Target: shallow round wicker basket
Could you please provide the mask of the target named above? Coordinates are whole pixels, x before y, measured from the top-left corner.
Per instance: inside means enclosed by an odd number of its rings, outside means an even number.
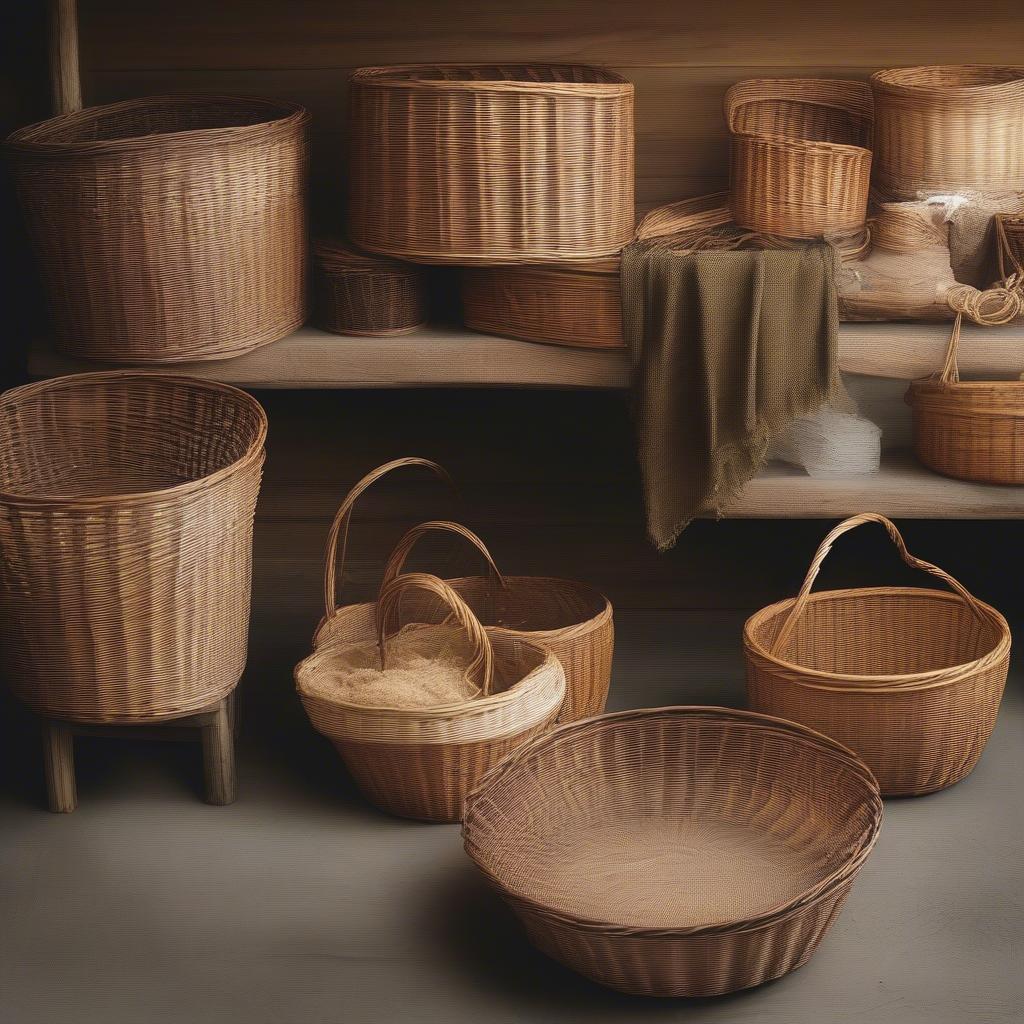
[[[156,96],[85,109],[18,130],[8,138],[6,149],[34,253],[42,275],[58,348],[71,355],[110,362],[168,363],[237,356],[295,331],[305,320],[307,112],[294,104],[255,99],[212,96]]]
[[[209,707],[233,690],[245,666],[249,619],[252,523],[264,456],[267,416],[252,396],[213,381],[129,371],[70,376],[16,388],[0,397],[0,656],[5,677],[16,696],[37,713],[79,722],[116,723],[175,717]]]
[[[924,795],[962,780],[974,768],[994,727],[1008,669],[1010,633],[1003,615],[975,598],[942,570],[909,554],[896,527],[882,515],[867,513],[847,519],[826,535],[813,560],[798,596],[764,608],[748,619],[744,631],[748,699],[752,709],[803,723],[832,736],[860,754],[877,778],[883,795]],[[926,589],[883,587],[809,593],[822,563],[839,536],[868,521],[885,526],[905,562],[945,581],[956,593]]]
[[[482,539],[460,524],[435,520],[412,528],[397,544],[383,572],[385,583],[397,577],[414,545],[428,532],[441,531],[458,535],[477,548],[486,560],[492,574],[445,580],[494,636],[525,639],[553,652],[565,670],[566,695],[560,721],[566,722],[602,713],[606,703],[611,677],[614,643],[613,609],[607,597],[586,584],[557,578],[501,575]],[[423,622],[441,622],[446,614],[446,608],[427,594],[410,596],[409,611]]]
[[[659,996],[713,996],[760,984],[805,964],[838,914],[879,833],[882,809],[877,786],[863,762],[836,742],[793,723],[723,708],[680,707],[615,713],[564,726],[518,750],[485,778],[467,802],[463,833],[467,853],[521,919],[532,941],[552,958],[598,982],[629,993]]]
[[[457,264],[529,263],[598,258],[616,253],[630,239],[634,214],[634,162],[633,85],[610,71],[578,65],[493,65],[414,65],[360,69],[352,76],[349,228],[352,241],[362,249],[419,262]]]
[[[313,726],[332,741],[359,787],[374,804],[393,814],[428,821],[458,821],[462,817],[465,798],[482,776],[512,751],[553,724],[565,695],[565,674],[552,653],[539,645],[483,628],[468,607],[447,584],[433,576],[414,573],[401,576],[383,586],[377,604],[341,607],[317,630],[313,653],[295,668],[296,689]],[[385,663],[389,625],[398,613],[402,597],[415,591],[427,592],[443,603],[458,625],[468,633],[476,656],[470,666],[484,695],[474,700],[426,708],[371,707],[324,695],[312,686],[315,676],[345,650],[378,642]],[[451,625],[426,625],[418,635],[425,644],[435,645],[438,651],[451,643]]]
[[[317,325],[323,329],[337,334],[363,336],[388,336],[408,334],[420,328],[428,317],[428,294],[424,271],[417,266],[362,253],[338,239],[323,239],[314,245],[314,314]]]
[[[962,191],[1024,191],[1024,67],[972,66],[916,66],[877,72],[871,79],[875,105],[875,182],[883,194],[896,199],[915,199],[921,194],[952,193]]]
[[[934,471],[954,478],[994,484],[1024,485],[1024,380],[960,381],[957,359],[963,314],[959,312],[955,321],[944,366],[938,375],[911,383],[906,398],[913,411],[915,453],[921,462]],[[972,289],[951,289],[951,304],[958,304],[960,292],[978,296],[991,307],[995,304],[995,323],[1016,319],[1024,308],[1024,294],[1014,290],[994,289],[979,294]]]
[[[730,184],[732,212],[737,225],[759,232],[793,238],[819,238],[827,232],[856,230],[865,224],[870,186],[871,160],[872,96],[865,82],[809,79],[756,79],[739,82],[728,90],[725,101],[726,119],[732,136]]]

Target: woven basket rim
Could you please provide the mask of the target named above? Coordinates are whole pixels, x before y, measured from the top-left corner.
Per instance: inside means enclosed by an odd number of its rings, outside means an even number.
[[[151,148],[222,144],[244,139],[247,135],[266,132],[270,128],[287,132],[309,124],[309,112],[299,104],[288,101],[224,94],[206,94],[176,93],[155,95],[88,107],[41,121],[16,130],[6,138],[5,147],[16,152],[74,156]],[[276,114],[254,124],[195,129],[113,139],[61,141],[60,134],[68,128],[93,119],[101,112],[115,114],[120,112],[165,106],[200,106],[211,103],[222,104],[236,104],[240,107],[263,107]]]
[[[1024,66],[964,64],[960,65],[922,65],[880,70],[871,75],[871,86],[893,93],[906,96],[937,99],[980,98],[1006,92],[1018,93],[1024,90]],[[939,78],[960,74],[967,78],[980,78],[986,75],[1004,74],[1006,79],[999,81],[979,81],[973,84],[941,84]],[[914,81],[916,75],[933,81]]]
[[[834,739],[800,723],[756,712],[716,706],[678,705],[607,713],[558,726],[514,751],[484,776],[466,798],[462,832],[466,851],[478,869],[503,895],[528,907],[541,916],[567,924],[580,930],[638,938],[693,937],[760,930],[787,919],[826,898],[860,869],[877,840],[881,826],[883,806],[877,780],[859,755]],[[872,812],[870,823],[842,864],[811,889],[783,905],[748,919],[697,926],[661,927],[626,926],[591,917],[554,909],[520,892],[514,892],[476,858],[470,839],[475,803],[486,798],[489,788],[517,769],[522,761],[552,745],[571,740],[572,736],[615,724],[687,717],[723,718],[731,727],[771,728],[808,747],[831,752],[843,761],[864,784],[866,801]]]
[[[345,239],[335,236],[324,236],[313,240],[312,245],[313,255],[320,267],[326,271],[335,270],[341,271],[399,273],[413,275],[422,273],[421,267],[387,256],[364,252]]]
[[[54,391],[138,381],[174,388],[180,387],[201,390],[227,397],[248,408],[254,415],[257,427],[247,449],[238,459],[200,478],[154,490],[84,497],[78,495],[46,494],[25,494],[0,488],[0,502],[10,505],[39,506],[58,504],[65,508],[93,509],[176,501],[193,493],[210,488],[245,468],[254,461],[262,461],[268,429],[268,417],[261,404],[247,392],[222,382],[183,375],[127,369],[73,374],[30,383],[10,389],[0,397],[0,407]]]
[[[925,672],[884,675],[862,675],[821,671],[780,658],[765,647],[760,638],[759,629],[765,621],[792,608],[798,598],[791,597],[766,606],[753,613],[744,623],[743,640],[745,649],[773,665],[800,676],[799,684],[813,689],[836,690],[845,693],[862,692],[876,694],[887,691],[901,692],[940,688],[957,682],[966,676],[998,662],[1008,654],[1011,642],[1011,633],[1006,619],[998,610],[976,598],[977,603],[999,632],[999,640],[989,652],[969,661]],[[883,596],[954,602],[970,610],[965,601],[955,593],[922,587],[879,586],[872,588],[850,588],[810,592],[807,603]],[[862,684],[862,690],[855,689],[858,683]]]
[[[731,137],[736,143],[755,144],[772,149],[793,151],[808,155],[818,155],[824,157],[847,157],[858,160],[872,157],[872,149],[848,143],[837,143],[795,139],[775,134],[744,131],[731,131]]]
[[[393,88],[461,90],[544,92],[611,96],[632,95],[635,87],[626,78],[607,68],[583,63],[497,61],[493,62],[459,62],[417,63],[361,67],[354,70],[350,78],[353,84]],[[439,69],[447,71],[468,73],[491,68],[501,68],[526,73],[529,69],[542,70],[558,68],[582,71],[592,74],[596,79],[591,82],[542,82],[530,79],[484,78],[437,79],[416,77],[416,73]]]

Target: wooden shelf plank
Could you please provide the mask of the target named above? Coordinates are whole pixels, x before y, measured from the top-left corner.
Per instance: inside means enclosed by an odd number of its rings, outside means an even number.
[[[583,350],[537,344],[469,332],[461,328],[441,326],[396,338],[340,337],[307,326],[287,338],[235,359],[183,364],[162,368],[165,372],[194,374],[249,388],[312,389],[432,387],[494,387],[623,388],[630,382],[626,352]],[[913,380],[941,367],[949,332],[946,324],[843,324],[840,333],[840,367],[848,373]],[[961,348],[961,366],[964,376],[1016,377],[1024,368],[1024,326],[965,330]],[[99,364],[59,355],[42,339],[29,350],[29,373],[37,378],[104,368]]]

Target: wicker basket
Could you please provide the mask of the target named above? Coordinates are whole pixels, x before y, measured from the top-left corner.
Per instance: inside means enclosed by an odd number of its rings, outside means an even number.
[[[608,598],[584,583],[547,577],[502,576],[485,545],[475,533],[455,523],[433,521],[412,528],[397,544],[384,571],[385,583],[397,577],[416,542],[427,532],[440,531],[456,534],[475,546],[486,559],[491,575],[445,580],[494,636],[519,637],[551,650],[564,668],[567,690],[561,721],[567,722],[603,712],[610,684],[614,643],[613,610]],[[422,622],[442,622],[447,609],[427,596],[417,603],[413,594],[409,612]]]
[[[545,954],[598,982],[629,993],[662,996],[710,996],[758,985],[805,964],[836,917],[876,839],[883,814],[877,786],[864,764],[840,744],[793,723],[721,708],[666,708],[618,713],[563,726],[517,751],[487,777],[467,801],[463,835],[470,857],[521,918],[531,939]]]
[[[995,217],[998,253],[998,264],[1001,281],[1013,277],[1019,288],[1024,280],[1024,217],[1020,216],[1002,214]]]
[[[111,362],[166,363],[234,357],[296,331],[305,319],[306,236],[306,111],[292,104],[226,97],[159,96],[86,109],[21,129],[8,138],[7,150],[30,237],[43,277],[58,348],[70,355]]]
[[[876,121],[874,150],[876,186],[891,199],[915,199],[920,195],[970,191],[1024,191],[1024,67],[967,66],[929,66],[880,71],[872,76]]]
[[[357,70],[352,78],[349,230],[353,242],[362,249],[419,262],[457,264],[542,263],[557,260],[587,260],[617,253],[631,236],[634,212],[634,169],[633,86],[612,72],[578,65],[411,65]]]
[[[110,372],[61,378],[10,390],[0,400],[0,642],[3,671],[16,696],[37,713],[80,722],[117,723],[176,717],[210,706],[234,689],[245,665],[249,616],[252,524],[264,455],[266,416],[252,396],[212,381],[135,372]]]
[[[865,224],[870,186],[871,158],[872,99],[869,87],[861,82],[806,79],[754,80],[741,81],[728,90],[725,100],[726,119],[731,133],[731,205],[736,224],[758,232],[794,238],[819,238],[827,232],[856,230]]]
[[[937,376],[911,383],[906,399],[913,411],[915,450],[920,461],[929,468],[946,476],[985,483],[1024,485],[1024,380],[982,381],[960,381],[957,360],[965,300],[975,299],[989,306],[980,312],[981,322],[999,324],[1018,319],[1024,310],[1024,294],[1017,290],[993,289],[983,292],[962,286],[951,290],[949,300],[957,312],[943,369]],[[980,313],[972,310],[972,318],[977,319]]]
[[[408,334],[420,328],[427,320],[428,298],[426,279],[422,269],[410,264],[367,255],[338,240],[325,238],[314,246],[314,307],[316,322],[323,329],[337,334],[363,336],[391,336]]]
[[[383,587],[377,604],[342,607],[318,630],[312,655],[299,664],[294,672],[298,693],[313,726],[333,742],[358,785],[372,802],[395,815],[433,821],[460,821],[466,796],[483,775],[517,747],[548,728],[555,720],[565,695],[565,676],[553,653],[538,645],[484,628],[456,593],[437,577],[415,573],[395,578]],[[475,656],[469,670],[474,671],[484,695],[474,700],[427,708],[394,708],[372,707],[324,697],[312,689],[309,682],[344,649],[378,642],[384,660],[387,634],[403,596],[419,590],[441,600],[472,641]],[[451,642],[451,626],[426,626],[418,635],[425,644],[436,645],[438,650]]]
[[[963,779],[975,766],[994,727],[1008,669],[1010,633],[1003,615],[975,598],[939,568],[909,555],[895,526],[882,515],[866,513],[848,519],[832,530],[819,547],[798,596],[760,610],[747,621],[744,632],[749,703],[754,710],[801,722],[832,736],[860,754],[874,773],[884,795],[918,795],[942,789]],[[926,571],[946,582],[956,593],[925,589],[884,587],[809,593],[822,563],[837,537],[868,521],[884,525],[907,565]]]

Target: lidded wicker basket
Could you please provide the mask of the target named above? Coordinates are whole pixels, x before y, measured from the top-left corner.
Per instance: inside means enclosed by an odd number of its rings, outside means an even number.
[[[234,689],[245,665],[249,619],[252,526],[263,461],[267,420],[261,406],[246,393],[211,381],[138,372],[110,372],[60,378],[13,389],[0,398],[0,657],[13,693],[31,709],[46,716],[90,723],[134,722],[186,715],[216,703]]]
[[[112,362],[167,363],[234,357],[294,332],[305,320],[307,112],[294,104],[255,99],[213,96],[158,96],[85,109],[18,130],[8,138],[6,148],[34,252],[42,273],[58,347],[69,355]]]
[[[427,320],[428,296],[425,272],[417,266],[362,253],[338,239],[322,239],[314,245],[314,313],[318,326],[333,333],[362,336],[388,336],[408,334],[420,328]]]
[[[798,596],[764,608],[748,619],[744,631],[748,700],[753,710],[803,723],[833,737],[858,753],[872,770],[884,795],[919,795],[942,789],[962,780],[974,768],[993,729],[1006,680],[1010,647],[1009,627],[1000,613],[978,600],[944,571],[909,554],[895,525],[878,513],[865,513],[843,521],[825,537],[812,562]],[[927,589],[883,587],[828,591],[812,595],[810,590],[835,539],[868,521],[883,524],[906,563],[944,581],[955,593]]]
[[[352,76],[349,228],[352,241],[360,248],[418,262],[454,264],[541,263],[562,260],[587,260],[615,254],[630,239],[634,214],[634,158],[633,85],[610,71],[579,65],[413,65],[359,69]]]
[[[1024,314],[1024,294],[1018,289],[994,288],[982,293],[965,285],[950,290],[949,301],[957,312],[943,368],[937,376],[912,382],[905,398],[913,411],[915,451],[922,464],[939,473],[955,478],[994,484],[1024,485],[1024,380],[960,381],[957,357],[964,312],[980,302],[981,308],[972,309],[973,316],[988,324],[1010,323]]]
[[[1024,67],[955,65],[901,68],[876,72],[871,79],[875,105],[875,184],[891,199],[913,199],[920,195],[969,191],[1024,191]]]
[[[566,725],[517,750],[485,778],[467,802],[463,833],[468,855],[521,919],[531,940],[547,955],[597,982],[628,993],[659,996],[713,996],[764,983],[806,963],[837,916],[878,835],[883,811],[877,785],[863,762],[836,742],[795,723],[719,708],[683,707],[621,712]]]
[[[359,787],[378,807],[400,816],[433,821],[458,821],[462,816],[465,798],[483,775],[511,751],[553,724],[565,695],[564,672],[552,653],[543,647],[484,629],[468,607],[446,583],[430,575],[414,573],[398,577],[383,586],[377,605],[357,605],[339,609],[317,630],[313,653],[296,667],[295,677],[298,693],[313,726],[332,741]],[[312,684],[319,673],[337,664],[338,656],[376,641],[385,666],[390,624],[398,613],[402,597],[419,589],[443,602],[458,626],[467,632],[475,653],[469,667],[483,692],[477,699],[424,708],[373,707],[350,702],[339,696],[327,697]],[[416,633],[418,644],[439,651],[451,645],[451,625],[425,625]]]
[[[857,230],[865,224],[870,187],[872,119],[872,96],[867,84],[854,81],[806,79],[755,79],[739,82],[728,90],[725,100],[726,119],[731,133],[731,207],[736,224],[754,231],[793,238],[819,238],[827,232]]]

